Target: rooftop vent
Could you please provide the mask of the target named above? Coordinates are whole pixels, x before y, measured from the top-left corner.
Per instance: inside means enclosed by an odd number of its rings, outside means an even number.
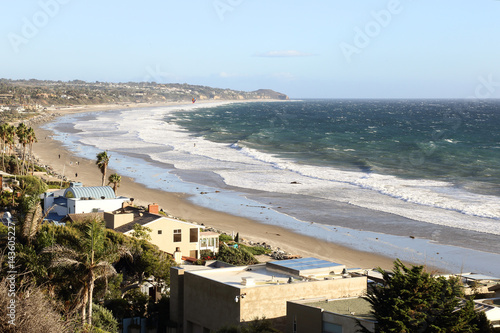
[[[248,277],[242,277],[242,281],[241,284],[247,286],[253,286],[255,285],[255,281],[254,278]]]

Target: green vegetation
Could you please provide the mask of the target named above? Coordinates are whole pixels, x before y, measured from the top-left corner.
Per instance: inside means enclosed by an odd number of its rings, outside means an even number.
[[[384,284],[369,290],[368,299],[373,308],[373,313],[378,323],[375,332],[490,332],[491,327],[484,320],[484,312],[482,315],[474,311],[474,304],[472,300],[463,298],[463,292],[458,278],[435,277],[425,271],[423,266],[406,267],[401,261],[397,260],[391,273],[378,269],[383,275]]]
[[[100,329],[105,332],[118,332],[118,323],[116,319],[110,310],[104,307],[97,304],[93,304],[93,316],[94,327]]]
[[[138,239],[151,240],[151,238],[150,234],[152,230],[148,227],[145,227],[137,223],[135,224],[134,224],[132,233],[130,234],[134,237]]]
[[[239,266],[244,265],[250,265],[258,263],[257,259],[249,252],[247,250],[240,248],[236,248],[228,246],[223,244],[219,247],[219,251],[216,257],[218,261],[219,260],[233,265]]]
[[[2,162],[1,166],[4,171],[14,174],[27,175],[30,171],[34,172],[33,143],[38,142],[33,128],[27,127],[24,123],[20,123],[17,127],[3,122],[0,126],[0,140],[2,155]]]
[[[243,249],[255,256],[255,255],[259,255],[268,254],[272,252],[271,250],[261,246],[247,246],[240,243],[239,246],[239,248]]]
[[[113,173],[115,174],[110,175],[108,179],[108,185],[113,184],[113,190],[115,193],[116,194],[117,189],[120,185],[121,181],[121,175],[120,177],[117,173]]]
[[[16,331],[73,332],[100,332],[115,331],[116,321],[123,319],[112,315],[108,310],[115,304],[125,300],[126,304],[122,315],[138,314],[150,318],[158,318],[158,307],[150,301],[149,296],[138,293],[139,283],[148,277],[154,275],[156,281],[162,281],[163,285],[169,285],[169,270],[172,263],[172,258],[144,239],[132,238],[105,228],[102,220],[91,220],[59,226],[51,224],[42,224],[43,216],[38,195],[47,189],[47,185],[36,177],[30,176],[17,176],[19,184],[15,186],[15,195],[7,192],[1,194],[2,208],[8,207],[16,218],[14,245],[8,247],[7,228],[2,225],[0,229],[0,243],[2,248],[16,253],[15,262],[9,264],[7,255],[0,256],[0,283],[6,284],[10,264],[17,270],[16,283],[19,292],[16,313],[38,321],[39,325],[27,319],[18,324]],[[0,331],[11,332],[11,328],[6,327],[8,318],[4,316],[0,323]],[[52,323],[53,329],[44,327],[46,319]],[[0,290],[0,305],[9,298],[3,297]],[[44,312],[43,321],[38,315]]]
[[[234,239],[230,236],[226,234],[222,234],[219,236],[219,240],[222,244],[222,242],[232,242],[233,240]]]

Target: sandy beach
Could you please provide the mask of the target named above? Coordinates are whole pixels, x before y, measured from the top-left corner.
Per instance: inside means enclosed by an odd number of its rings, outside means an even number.
[[[128,177],[122,177],[122,181],[118,191],[119,195],[134,198],[136,205],[146,205],[150,203],[158,203],[164,211],[178,218],[199,223],[228,233],[238,232],[242,238],[256,242],[264,242],[292,254],[303,256],[312,256],[344,264],[351,268],[369,268],[380,267],[391,270],[395,258],[390,258],[371,252],[362,252],[332,243],[295,233],[280,227],[261,223],[248,219],[194,205],[186,199],[186,195],[182,193],[175,193],[152,189],[137,183]],[[95,164],[94,160],[83,159],[72,154],[58,141],[52,139],[52,133],[40,127],[44,122],[53,120],[55,117],[77,112],[88,112],[130,108],[149,107],[168,105],[176,105],[180,103],[158,104],[131,104],[124,105],[110,105],[82,106],[47,110],[47,115],[37,121],[29,123],[35,130],[38,142],[34,144],[34,152],[41,164],[50,165],[57,173],[65,175],[69,180],[81,182],[86,186],[101,186],[101,174]],[[112,167],[108,169],[107,175],[115,172]]]

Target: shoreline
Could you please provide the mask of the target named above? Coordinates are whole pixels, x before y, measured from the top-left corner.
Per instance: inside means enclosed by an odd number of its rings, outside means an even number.
[[[199,223],[227,233],[236,232],[247,241],[262,242],[295,255],[316,257],[345,264],[349,267],[369,268],[380,267],[391,270],[395,259],[371,252],[364,252],[293,232],[284,228],[262,223],[249,219],[195,205],[187,200],[187,195],[183,193],[174,193],[150,188],[135,182],[131,177],[122,177],[122,182],[118,190],[119,195],[133,197],[137,204],[146,206],[151,203],[156,202],[168,213],[178,218]],[[72,153],[59,141],[52,139],[53,132],[41,128],[42,124],[52,121],[58,117],[75,113],[92,112],[133,108],[178,105],[189,103],[169,103],[114,105],[100,105],[85,107],[62,108],[51,110],[41,119],[26,123],[33,127],[39,140],[34,145],[34,154],[41,164],[50,165],[57,174],[71,175],[67,178],[81,182],[86,186],[97,186],[101,184],[101,175],[96,166],[94,161],[78,157]],[[236,101],[199,101],[198,104],[228,102],[249,102],[246,100]],[[112,162],[107,174],[114,173]]]

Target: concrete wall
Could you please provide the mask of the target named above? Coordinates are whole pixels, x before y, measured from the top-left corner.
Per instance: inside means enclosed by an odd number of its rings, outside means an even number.
[[[115,214],[107,212],[104,212],[104,217],[106,228],[114,229],[133,221],[134,219],[134,214],[132,213],[123,213]]]
[[[348,278],[307,282],[297,282],[288,284],[261,286],[243,289],[247,294],[244,300],[241,304],[241,320],[249,321],[255,318],[264,316],[270,319],[282,317],[286,316],[286,302],[289,300],[295,300],[307,298],[337,298],[359,296],[366,294],[367,281],[366,277],[356,277],[354,278]]]
[[[184,318],[184,269],[177,267],[171,267],[170,272],[170,320],[177,323],[177,329],[181,332],[180,328],[183,324]]]
[[[287,333],[293,333],[294,323],[296,326],[296,333],[322,333],[322,309],[301,304],[298,302],[289,301],[291,302],[287,302],[287,311],[286,324],[284,332]]]
[[[240,295],[240,289],[235,287],[196,275],[189,272],[185,272],[184,277],[184,333],[191,333],[188,328],[198,326],[207,329],[214,330],[227,325],[238,325],[240,322],[240,309],[242,302],[235,302],[235,297]]]
[[[119,198],[117,199],[108,199],[86,200],[68,199],[68,210],[67,214],[91,213],[95,209],[99,210],[97,211],[108,212],[113,211],[122,208],[123,202],[130,200],[127,198]]]

